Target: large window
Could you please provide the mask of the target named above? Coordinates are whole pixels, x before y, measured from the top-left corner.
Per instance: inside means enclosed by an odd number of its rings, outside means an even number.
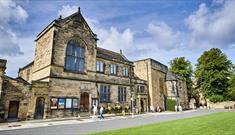
[[[113,64],[110,64],[110,70],[111,74],[116,75],[117,73],[117,65]]]
[[[118,87],[118,101],[121,102],[126,102],[126,87]]]
[[[101,61],[97,61],[96,64],[96,71],[99,72],[104,72],[104,63]]]
[[[128,76],[129,74],[129,68],[128,67],[124,67],[123,70],[123,76]]]
[[[100,102],[110,102],[110,85],[100,85]]]
[[[72,40],[71,42],[70,40],[67,46],[66,53],[66,58],[65,69],[69,71],[80,72],[84,72],[84,61],[85,63],[84,54],[85,52],[84,47],[81,47],[80,44]]]

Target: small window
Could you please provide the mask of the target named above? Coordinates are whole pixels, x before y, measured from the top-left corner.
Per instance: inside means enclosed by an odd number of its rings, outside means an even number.
[[[140,86],[140,89],[141,93],[144,93],[144,86]]]
[[[117,65],[113,64],[110,64],[110,70],[111,74],[116,75],[117,73]]]
[[[96,71],[99,72],[104,72],[104,63],[101,61],[97,61],[96,64]]]
[[[123,76],[129,76],[129,68],[128,67],[124,67],[123,70]]]

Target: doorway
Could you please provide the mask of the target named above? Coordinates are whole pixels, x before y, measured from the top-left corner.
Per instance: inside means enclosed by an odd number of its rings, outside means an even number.
[[[18,117],[19,102],[20,101],[10,101],[9,106],[8,118],[11,119],[17,119]]]
[[[80,103],[80,111],[83,112],[89,112],[89,94],[85,92],[81,94],[80,99],[81,100]]]
[[[144,102],[145,101],[141,100],[141,112],[144,112]]]
[[[45,100],[43,97],[38,97],[36,101],[35,115],[35,119],[43,119],[44,112],[44,108]]]

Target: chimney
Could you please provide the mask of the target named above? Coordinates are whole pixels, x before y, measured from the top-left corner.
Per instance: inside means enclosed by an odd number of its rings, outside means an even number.
[[[120,54],[123,54],[121,48],[120,50]]]
[[[7,60],[3,59],[0,59],[0,75],[4,75],[5,73]]]

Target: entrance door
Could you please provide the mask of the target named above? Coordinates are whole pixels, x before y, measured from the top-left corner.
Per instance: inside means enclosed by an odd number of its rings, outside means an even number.
[[[44,111],[44,103],[45,101],[43,97],[38,97],[40,98],[37,98],[36,102],[35,115],[35,119],[43,119]]]
[[[144,102],[145,101],[141,100],[141,112],[144,112]]]
[[[81,99],[80,104],[80,111],[84,112],[88,112],[89,110],[89,94],[85,92],[81,94],[80,101]]]
[[[9,107],[8,118],[13,119],[19,118],[18,117],[18,113],[19,105],[19,101],[10,101]]]

